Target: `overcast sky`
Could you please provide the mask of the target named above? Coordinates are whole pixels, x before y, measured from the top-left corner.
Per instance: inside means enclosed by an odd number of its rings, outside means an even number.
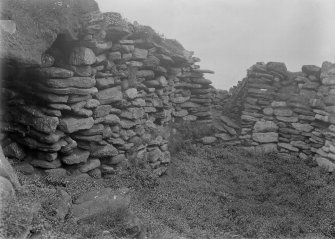
[[[215,75],[208,75],[207,78],[212,80],[215,88],[228,89],[234,85],[246,75],[246,69],[257,62],[277,61],[285,62],[289,70],[298,72],[303,64],[314,64],[320,66],[324,60],[335,62],[335,0],[96,0],[102,12],[112,11],[121,13],[126,18],[131,21],[136,21],[140,24],[150,26],[158,32],[163,34],[168,38],[176,39],[188,50],[194,51],[196,56],[201,59],[200,67],[215,70]]]

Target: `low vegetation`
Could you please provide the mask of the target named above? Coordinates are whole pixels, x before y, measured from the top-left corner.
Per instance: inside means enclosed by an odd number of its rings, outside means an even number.
[[[121,238],[132,233],[125,231],[124,223],[129,216],[129,211],[120,211],[113,215],[107,212],[92,218],[80,225],[72,224],[70,215],[63,221],[57,221],[50,214],[50,210],[46,207],[56,188],[61,188],[66,191],[74,198],[83,191],[104,186],[115,188],[129,187],[132,191],[131,211],[135,213],[149,239],[160,238],[166,239],[179,238],[261,238],[335,238],[335,177],[321,168],[315,167],[312,161],[302,161],[296,158],[281,157],[277,154],[270,154],[254,156],[238,148],[218,145],[212,147],[200,145],[194,139],[213,133],[211,128],[184,125],[172,134],[170,140],[170,148],[173,152],[172,161],[166,174],[159,178],[155,177],[147,168],[134,167],[123,173],[101,180],[95,180],[83,182],[48,180],[42,177],[27,177],[20,174],[20,180],[25,186],[25,191],[18,193],[18,198],[6,211],[8,236],[15,238],[17,232],[21,232],[29,227],[31,232],[39,232],[47,238]],[[40,201],[38,212],[31,220],[31,205]]]
[[[275,154],[252,156],[237,148],[210,147],[190,145],[175,155],[168,175],[161,179],[158,187],[149,190],[144,188],[138,192],[137,203],[153,213],[155,218],[170,228],[191,238],[231,238],[234,234],[236,238],[335,238],[335,177],[318,168],[308,166],[308,163],[294,158],[282,158]]]

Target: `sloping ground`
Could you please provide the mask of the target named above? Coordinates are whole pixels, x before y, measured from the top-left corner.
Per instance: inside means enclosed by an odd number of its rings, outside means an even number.
[[[218,146],[214,147],[183,144],[182,150],[175,155],[167,175],[157,179],[144,169],[133,168],[123,174],[102,180],[78,181],[61,181],[35,176],[20,176],[20,180],[25,189],[17,195],[19,203],[12,208],[6,217],[8,221],[7,226],[13,236],[28,228],[41,238],[110,238],[111,234],[118,235],[123,226],[119,224],[119,220],[128,215],[121,214],[116,215],[105,213],[96,216],[89,224],[77,225],[70,220],[72,214],[64,216],[66,205],[56,203],[58,210],[54,210],[55,202],[63,202],[63,200],[55,200],[55,196],[59,190],[66,190],[72,197],[95,188],[108,187],[116,188],[127,187],[132,191],[131,210],[137,215],[136,220],[131,222],[141,226],[142,237],[128,237],[132,238],[166,239],[205,238],[312,238],[335,238],[335,177],[312,165],[311,162],[303,162],[294,158],[281,158],[275,155],[252,156],[238,148]],[[65,217],[65,221],[59,221],[55,215]]]
[[[329,238],[335,238],[335,183],[334,176],[326,174],[318,168],[307,166],[306,163],[293,158],[281,158],[276,155],[267,155],[254,157],[236,148],[208,147],[194,147],[190,146],[182,151],[175,157],[168,176],[161,178],[159,186],[153,188],[144,188],[138,191],[134,203],[138,210],[138,215],[146,215],[150,214],[151,225],[152,231],[163,230],[156,226],[162,224],[166,227],[190,238]]]

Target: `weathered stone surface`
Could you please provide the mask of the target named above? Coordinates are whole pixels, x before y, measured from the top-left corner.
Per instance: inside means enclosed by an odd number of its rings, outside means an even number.
[[[3,152],[6,157],[19,159],[20,160],[24,159],[26,155],[25,152],[22,147],[15,142],[13,142],[7,145],[3,148]]]
[[[51,162],[50,162],[43,160],[33,160],[29,163],[35,167],[37,167],[45,169],[53,169],[61,167],[61,161],[58,159],[55,160]]]
[[[69,58],[69,64],[72,65],[76,66],[87,65],[91,65],[96,62],[96,57],[94,53],[90,48],[82,47],[75,47],[71,52]]]
[[[299,149],[290,144],[286,143],[278,143],[278,146],[288,150],[290,151],[297,152],[299,151]]]
[[[62,118],[60,121],[59,125],[59,129],[67,133],[73,133],[73,132],[85,129],[89,129],[93,126],[94,122],[94,120],[92,117],[86,118],[80,118],[69,117],[65,118]]]
[[[204,78],[192,78],[192,79],[191,81],[196,84],[207,85],[212,84],[212,81],[209,80]]]
[[[73,76],[74,75],[73,71],[68,70],[66,69],[55,67],[50,67],[48,68],[38,68],[34,69],[34,70],[39,77],[42,78],[46,79],[47,78],[69,78]]]
[[[108,104],[117,102],[122,100],[123,96],[122,92],[121,91],[120,87],[112,87],[114,88],[109,88],[98,92],[95,96],[99,101],[102,104]]]
[[[284,63],[276,62],[268,62],[266,65],[267,69],[271,71],[277,72],[281,74],[286,75],[287,73],[287,69],[285,64]]]
[[[335,85],[335,76],[332,77],[327,78],[323,78],[322,80],[322,84],[327,85]]]
[[[98,158],[102,158],[107,157],[114,156],[118,154],[118,150],[113,146],[111,145],[107,145],[105,146],[98,146],[94,148],[91,152],[91,157]]]
[[[130,195],[128,194],[128,190],[122,189],[118,189],[120,190],[108,192],[110,191],[100,192],[102,190],[93,192],[88,195],[82,203],[73,205],[72,210],[72,215],[75,221],[76,221],[97,215],[102,214],[107,211],[111,213],[119,211],[128,209],[130,202]]]
[[[34,171],[34,167],[31,164],[27,163],[19,163],[21,164],[14,165],[15,170],[25,175],[29,175],[33,174],[35,170]]]
[[[99,106],[100,104],[101,103],[97,100],[95,99],[91,99],[87,100],[87,101],[84,107],[89,109],[93,109]]]
[[[50,162],[51,162],[57,159],[58,155],[58,153],[54,153],[40,152],[40,151],[36,153],[36,158],[39,160],[44,160]]]
[[[308,75],[313,75],[317,77],[319,77],[321,72],[321,68],[317,66],[313,65],[306,65],[302,66],[302,72],[306,73]]]
[[[68,155],[61,158],[62,162],[68,165],[77,164],[81,163],[86,162],[90,154],[90,152],[88,151],[84,151],[79,149],[75,149],[71,155]]]
[[[136,88],[131,88],[127,89],[124,93],[126,97],[126,98],[130,99],[134,99],[138,96],[138,92]]]
[[[226,116],[220,116],[221,121],[228,125],[229,126],[236,129],[239,129],[239,126],[235,123],[229,118]]]
[[[109,114],[113,107],[110,105],[101,105],[99,106],[95,109],[93,113],[95,115],[93,116],[97,118],[105,116]]]
[[[275,109],[274,110],[274,114],[277,116],[284,117],[288,117],[293,115],[293,111],[287,108],[277,108]]]
[[[90,88],[77,88],[73,87],[61,88],[51,88],[47,87],[40,83],[36,83],[35,85],[37,88],[46,92],[50,92],[55,94],[64,95],[70,95],[74,94],[75,95],[86,95],[93,94],[98,92],[97,88],[94,87]]]
[[[150,163],[154,163],[157,162],[162,155],[162,152],[157,148],[155,148],[155,149],[149,152],[148,153],[148,159]]]
[[[278,142],[278,133],[272,132],[268,132],[266,133],[253,133],[252,136],[253,140],[260,143],[267,143]]]
[[[5,178],[10,181],[10,182],[17,190],[20,186],[20,184],[19,182],[16,174],[8,160],[4,155],[3,152],[2,147],[0,147],[0,177]],[[0,190],[1,192],[1,188],[0,186]]]
[[[310,149],[310,145],[309,145],[302,141],[291,141],[290,144],[295,147],[301,149]]]
[[[41,82],[45,85],[52,88],[65,88],[69,87],[86,88],[90,88],[95,86],[96,82],[97,81],[93,78],[89,77],[69,77],[71,78],[63,79],[45,79],[42,81]]]
[[[77,135],[89,136],[96,135],[102,135],[102,134],[104,130],[104,125],[100,124],[96,124],[94,125],[89,129],[83,130],[81,130],[76,132]]]
[[[122,111],[120,116],[124,118],[132,120],[132,119],[134,120],[138,119],[143,118],[144,114],[145,113],[143,108],[127,108],[129,109],[125,110]]]
[[[67,95],[58,95],[50,93],[46,93],[40,92],[37,95],[37,97],[42,99],[48,102],[53,103],[67,103],[69,96]]]
[[[257,121],[255,125],[254,126],[254,132],[273,132],[278,130],[278,126],[272,121]]]
[[[292,123],[292,126],[296,129],[300,131],[306,132],[310,132],[315,128],[309,124],[296,123]]]
[[[179,111],[174,111],[172,114],[176,117],[183,117],[187,115],[188,115],[188,111],[186,110],[181,110]]]
[[[315,158],[315,159],[317,163],[320,167],[326,168],[328,171],[329,172],[333,172],[335,169],[335,163],[334,163],[328,159],[323,157],[318,156],[316,157]]]
[[[133,54],[132,56],[134,59],[139,60],[146,59],[148,55],[148,50],[145,49],[135,48],[132,54]]]
[[[59,121],[57,117],[53,117],[47,116],[41,112],[35,107],[21,106],[23,107],[18,107],[10,109],[8,112],[11,116],[11,120],[15,122],[21,123],[21,124],[30,126],[37,130],[38,131],[45,133],[51,133],[55,131],[59,123]]]
[[[216,142],[217,140],[217,138],[212,136],[209,136],[201,138],[201,142],[204,144],[212,144]]]
[[[110,114],[104,117],[104,123],[107,124],[120,124],[121,120],[120,119],[117,115],[114,114]]]
[[[153,79],[155,75],[153,71],[151,70],[139,70],[138,72],[137,70],[136,76],[139,78]]]
[[[99,159],[91,159],[89,160],[83,165],[79,168],[79,171],[83,173],[85,173],[89,171],[99,167],[100,165],[101,164]]]
[[[285,122],[289,122],[293,123],[298,121],[298,117],[286,117],[276,116],[277,120]]]
[[[110,88],[114,86],[115,86],[116,83],[114,78],[113,77],[110,77],[106,78],[97,78],[96,81],[96,87],[99,89],[103,89]]]
[[[83,101],[89,100],[93,98],[92,97],[91,95],[69,95],[68,102],[69,104],[76,103]]]

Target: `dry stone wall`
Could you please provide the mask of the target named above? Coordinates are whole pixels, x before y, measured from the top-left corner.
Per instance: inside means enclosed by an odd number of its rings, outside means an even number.
[[[241,106],[241,130],[239,137],[241,144],[247,148],[257,152],[264,152],[277,151],[280,153],[298,156],[302,159],[314,158],[318,164],[328,167],[330,171],[334,170],[335,156],[334,158],[335,132],[335,64],[328,62],[324,62],[321,68],[313,65],[306,65],[302,67],[302,72],[294,73],[287,71],[285,64],[281,63],[270,62],[266,64],[258,63],[251,67],[248,71],[246,82],[239,100],[243,102]]]
[[[150,166],[158,176],[165,171],[170,158],[167,142],[168,134],[164,128],[169,122],[188,121],[197,121],[209,124],[212,120],[210,109],[213,89],[211,81],[204,78],[204,73],[214,73],[209,70],[202,70],[195,64],[199,59],[192,56],[193,52],[186,51],[177,41],[162,38],[149,27],[129,23],[116,13],[107,13],[93,12],[83,17],[78,39],[70,39],[65,35],[59,35],[51,48],[43,55],[41,67],[25,68],[18,72],[15,65],[8,64],[3,89],[5,101],[2,131],[8,135],[2,142],[6,156],[26,162],[23,169],[28,173],[34,170],[32,166],[48,170],[64,167],[77,173],[86,173],[98,178],[103,174],[111,174],[132,164],[142,166]]]

